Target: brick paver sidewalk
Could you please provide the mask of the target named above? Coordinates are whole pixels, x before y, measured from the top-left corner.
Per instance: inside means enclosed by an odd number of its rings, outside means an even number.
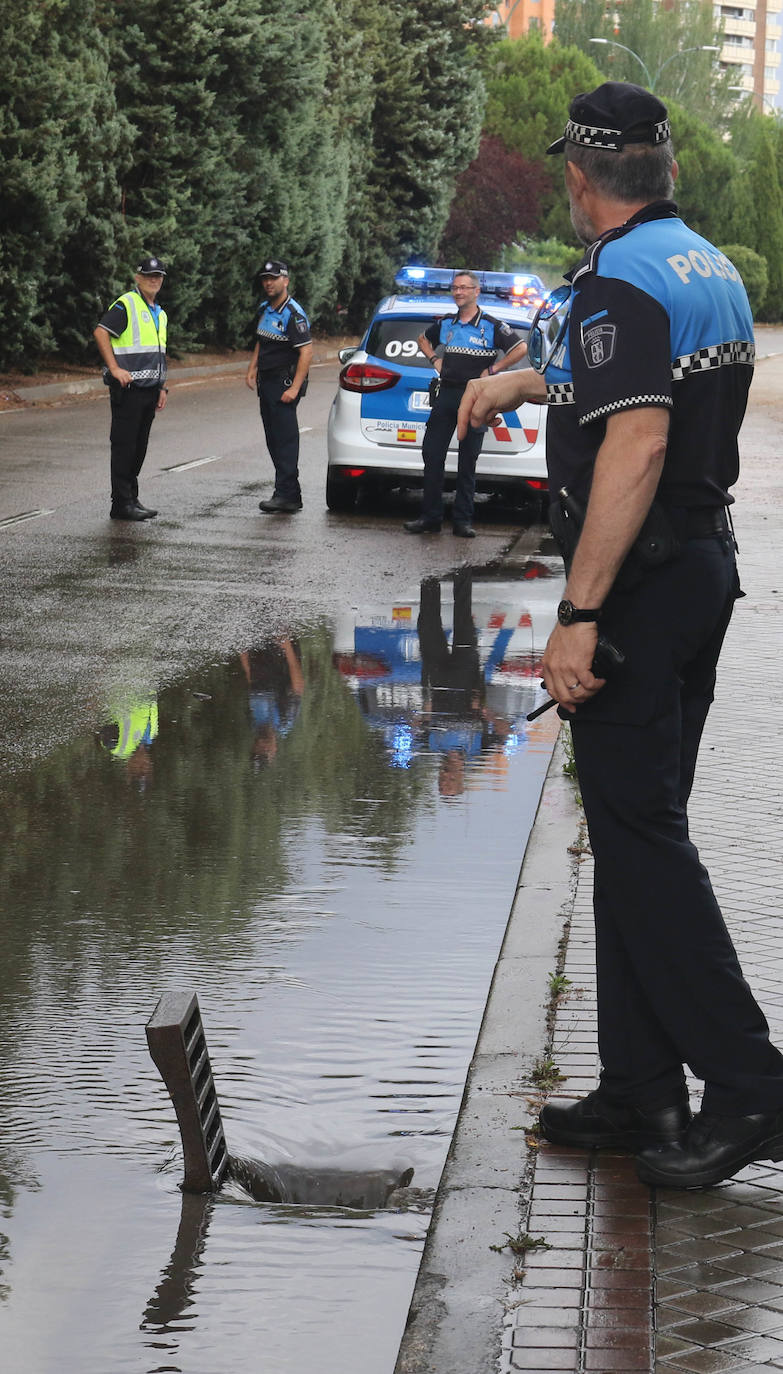
[[[538,1152],[527,1227],[530,1237],[544,1236],[550,1248],[528,1251],[519,1288],[511,1300],[504,1330],[501,1371],[662,1371],[719,1374],[783,1368],[783,1166],[754,1165],[721,1187],[698,1191],[650,1190],[638,1183],[630,1157],[559,1149],[543,1144]],[[736,525],[745,598],[739,602],[721,661],[718,693],[703,742],[691,810],[691,832],[710,873],[747,977],[768,1016],[775,1041],[783,1047],[783,903],[781,897],[783,830],[783,552],[783,428],[779,398],[783,393],[783,359],[773,358],[759,367],[743,441],[743,478],[737,489]],[[574,988],[556,1017],[552,1056],[567,1078],[558,1091],[576,1097],[596,1086],[597,1072],[591,896],[592,864],[587,854],[580,861],[565,971]]]

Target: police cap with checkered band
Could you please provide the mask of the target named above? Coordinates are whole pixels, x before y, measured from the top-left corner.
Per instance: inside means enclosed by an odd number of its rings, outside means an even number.
[[[576,95],[569,108],[569,117],[563,136],[551,144],[547,150],[548,154],[562,153],[567,141],[599,149],[619,151],[632,144],[660,145],[672,137],[666,107],[653,93],[637,85],[620,82],[605,82],[591,93]]]

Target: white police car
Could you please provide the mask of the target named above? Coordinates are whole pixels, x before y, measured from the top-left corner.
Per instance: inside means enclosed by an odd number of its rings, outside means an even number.
[[[334,511],[350,511],[360,488],[382,493],[396,488],[421,487],[423,474],[422,439],[430,409],[428,389],[435,374],[417,345],[418,336],[435,320],[456,310],[449,290],[454,273],[449,270],[406,265],[394,279],[399,292],[381,301],[358,348],[340,350],[343,366],[328,422],[327,506]],[[544,502],[547,491],[544,439],[544,407],[527,403],[502,417],[504,422],[486,433],[476,471],[476,489],[526,504]],[[533,274],[480,272],[481,290],[478,304],[488,314],[504,321],[524,337],[548,288]],[[445,488],[454,487],[457,467],[456,436],[447,455]]]

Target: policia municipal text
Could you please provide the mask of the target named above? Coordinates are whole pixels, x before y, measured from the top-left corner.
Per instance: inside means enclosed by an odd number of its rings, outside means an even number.
[[[717,660],[739,590],[727,506],[738,475],[738,443],[754,363],[753,322],[740,276],[727,257],[684,225],[671,198],[676,173],[666,109],[650,92],[628,84],[608,83],[573,100],[565,133],[548,151],[563,154],[573,225],[588,250],[563,290],[561,310],[546,304],[529,333],[529,358],[541,371],[470,383],[460,413],[461,426],[484,424],[494,412],[533,398],[548,402],[547,451],[550,493],[567,493],[551,510],[566,559],[568,583],[542,663],[547,688],[571,723],[575,758],[593,854],[601,1077],[599,1089],[575,1104],[546,1103],[540,1121],[543,1137],[563,1146],[624,1148],[636,1153],[639,1176],[650,1184],[684,1188],[712,1185],[756,1160],[783,1160],[783,1056],[770,1041],[767,1023],[745,980],[709,881],[688,832],[687,807],[702,729],[712,700]],[[625,664],[605,682],[592,672],[599,630],[625,654]],[[701,1110],[692,1119],[682,1066],[704,1082]]]
[[[111,519],[139,521],[154,517],[158,512],[143,506],[138,499],[138,477],[145,458],[151,426],[156,412],[164,409],[167,399],[166,375],[167,314],[155,301],[167,271],[159,259],[151,256],[140,263],[135,273],[136,288],[124,294],[113,303],[93,333],[104,365],[103,376],[109,388],[111,408]]]

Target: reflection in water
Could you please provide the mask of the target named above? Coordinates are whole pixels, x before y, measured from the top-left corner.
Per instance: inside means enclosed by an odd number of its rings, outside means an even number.
[[[524,745],[528,731],[526,716],[537,698],[541,670],[540,657],[552,620],[561,582],[555,561],[531,560],[520,571],[527,586],[521,599],[519,584],[489,580],[465,565],[454,574],[452,585],[426,577],[416,599],[363,609],[340,625],[334,659],[370,724],[383,730],[391,768],[407,768],[422,751],[439,755],[438,786],[442,796],[461,796],[471,773],[484,768],[499,784],[505,772],[505,761]]]
[[[212,1195],[183,1192],[180,1219],[175,1245],[169,1263],[163,1271],[158,1285],[145,1310],[141,1330],[154,1330],[160,1334],[166,1328],[179,1326],[186,1311],[192,1304],[195,1281],[205,1244],[214,1202]]]
[[[324,1374],[390,1374],[404,1322],[427,1221],[421,1213],[294,1208],[254,1201],[230,1184],[205,1212],[179,1195],[179,1144],[168,1097],[147,1055],[143,1029],[161,993],[195,988],[210,1032],[210,1049],[230,1150],[286,1171],[400,1174],[411,1166],[425,1197],[439,1179],[557,723],[519,724],[538,696],[536,664],[560,589],[552,578],[516,584],[477,578],[469,589],[470,616],[456,636],[473,657],[465,682],[440,684],[418,641],[431,594],[434,629],[454,659],[454,620],[467,612],[467,580],[441,584],[439,632],[435,591],[395,597],[393,605],[359,609],[333,630],[323,625],[252,648],[237,660],[95,714],[99,734],[62,750],[0,792],[4,954],[0,967],[0,1189],[7,1248],[0,1247],[0,1342],[12,1368],[41,1374],[131,1374],[152,1367],[207,1374],[226,1368],[285,1374],[313,1364]],[[441,768],[452,747],[462,757],[460,794],[445,798]],[[395,756],[395,732],[408,729],[412,742],[404,767]],[[146,785],[127,785],[137,756],[150,762]],[[169,1267],[160,1275],[179,1221],[180,1233]]]

